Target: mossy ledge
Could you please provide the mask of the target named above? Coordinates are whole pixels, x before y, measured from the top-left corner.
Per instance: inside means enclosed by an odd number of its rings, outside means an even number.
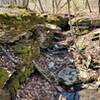
[[[34,12],[29,11],[25,9],[15,8],[0,8],[0,44],[3,43],[5,43],[5,41],[15,37],[22,33],[26,32],[34,27],[34,25],[38,24],[39,23],[45,24],[46,23],[51,23],[57,25],[61,24],[60,23],[60,18],[57,16],[53,16],[51,15],[48,17],[43,16],[38,14]],[[40,50],[39,43],[37,41],[31,40],[23,40],[23,42],[16,44],[15,44],[10,47],[14,49],[17,56],[20,57],[23,63],[17,66],[16,66],[15,70],[16,70],[10,78],[6,77],[7,79],[4,78],[4,81],[1,81],[5,83],[6,81],[6,84],[3,84],[1,88],[7,89],[11,95],[12,99],[16,94],[17,90],[19,89],[21,84],[33,73],[35,69],[33,63],[32,65],[32,60],[39,56]],[[1,74],[0,76],[1,78]]]
[[[19,43],[15,45],[11,46],[15,51],[17,56],[19,56],[21,58],[22,62],[22,64],[18,65],[16,68],[15,74],[14,72],[13,74],[7,82],[5,86],[5,89],[9,90],[10,93],[12,98],[14,98],[14,95],[15,97],[17,91],[20,87],[21,84],[33,73],[34,73],[35,68],[32,62],[32,60],[34,60],[37,56],[38,58],[40,48],[39,47],[38,42],[36,41],[30,40],[31,41],[26,40],[28,41],[25,41],[19,44]]]
[[[43,23],[43,24],[47,23],[51,23],[56,24],[56,25],[60,23],[60,18],[57,17],[59,16],[54,16],[48,15],[50,16],[46,18],[46,17],[39,14],[35,12],[30,11],[25,9],[17,8],[12,8],[14,9],[10,8],[0,8],[0,31],[6,32],[5,33],[5,35],[10,36],[8,35],[13,36],[15,36],[24,32],[28,31],[28,30],[33,28],[33,26],[39,23]],[[1,39],[1,34],[0,37]]]
[[[34,72],[34,68],[32,64],[29,66],[19,66],[22,67],[21,69],[16,71],[8,81],[6,85],[5,86],[6,89],[8,89],[10,93],[12,98],[16,95],[17,90],[19,89],[21,84]]]
[[[4,85],[9,78],[9,75],[6,69],[2,68],[0,68],[0,89],[4,87]]]

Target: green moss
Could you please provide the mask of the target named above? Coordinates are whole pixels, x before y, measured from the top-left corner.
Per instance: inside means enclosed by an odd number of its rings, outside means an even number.
[[[28,11],[24,9],[16,9],[19,11],[17,13],[19,14],[14,13],[0,12],[0,30],[1,28],[4,32],[4,30],[8,33],[5,33],[11,36],[17,36],[15,35],[20,34],[30,29],[36,24],[42,22],[40,23],[44,23],[44,19],[38,16],[33,12]]]
[[[75,28],[75,34],[78,36],[84,35],[88,33],[89,33],[90,30],[88,29],[81,29]]]
[[[12,97],[14,97],[18,89],[19,87],[20,89],[20,85],[34,72],[34,68],[32,64],[29,65],[31,66],[20,66],[20,70],[17,70],[8,81],[5,87],[6,88],[8,89]]]
[[[71,20],[71,24],[74,25],[79,25],[80,24],[85,25],[85,26],[90,24],[91,22],[89,18],[85,17],[81,16],[83,17],[78,17],[80,16],[76,17]],[[69,24],[70,24],[70,23],[69,22]]]
[[[10,37],[17,36],[17,35],[22,33],[28,31],[28,30],[33,28],[33,26],[39,23],[41,23],[46,24],[44,23],[49,23],[53,24],[58,25],[61,23],[61,18],[57,16],[49,15],[48,16],[46,19],[45,17],[30,11],[24,9],[20,9],[16,8],[17,9],[9,9],[7,12],[3,11],[5,12],[0,12],[0,29],[3,31],[5,31],[5,35],[10,36]],[[14,10],[16,11],[11,11]]]
[[[3,88],[5,84],[5,82],[9,79],[9,75],[6,69],[0,68],[0,88]]]
[[[55,16],[51,15],[53,16],[48,16],[46,19],[47,22],[52,24],[59,25],[61,20],[60,19],[58,16]]]
[[[30,61],[38,56],[40,52],[39,43],[36,41],[31,41],[33,40],[29,41],[24,42],[26,41],[22,42],[24,43],[19,43],[16,45],[12,46],[12,47],[15,51],[17,56],[19,56],[23,61],[23,62],[27,63],[26,62]]]
[[[11,94],[12,97],[14,97],[16,93],[18,88],[20,88],[20,86],[34,71],[35,67],[33,65],[32,60],[36,58],[39,54],[39,47],[38,42],[34,41],[30,40],[32,41],[26,41],[28,42],[23,41],[22,43],[19,43],[11,47],[15,50],[17,56],[21,56],[19,57],[22,58],[23,62],[21,65],[17,66],[16,70],[15,72],[9,80],[8,79],[6,86],[5,84],[5,88],[7,88]]]

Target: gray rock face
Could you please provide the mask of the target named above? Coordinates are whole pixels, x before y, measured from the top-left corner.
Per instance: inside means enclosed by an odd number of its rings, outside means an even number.
[[[64,80],[64,84],[67,85],[71,85],[75,83],[76,81],[77,83],[78,74],[78,70],[70,68],[64,68],[66,69],[62,69],[58,74],[58,78],[62,80],[63,82]]]

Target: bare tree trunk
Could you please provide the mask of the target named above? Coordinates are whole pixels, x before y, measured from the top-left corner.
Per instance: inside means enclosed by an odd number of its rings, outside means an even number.
[[[58,7],[57,0],[55,0],[55,5],[56,9],[55,13],[57,13]]]
[[[28,7],[29,1],[30,0],[27,0],[25,7],[26,9]]]
[[[61,11],[68,3],[69,2],[65,2],[60,8],[59,6],[59,11]],[[68,0],[70,1],[72,0]]]
[[[55,0],[52,0],[52,4],[53,14],[55,14]]]
[[[63,0],[59,0],[58,3],[58,7],[60,4]]]
[[[100,16],[100,0],[98,0],[98,2],[99,14]],[[99,47],[100,45],[100,32],[99,34]]]
[[[84,6],[88,7],[88,8],[91,14],[92,11],[88,0],[86,0],[86,5]]]
[[[42,5],[41,0],[38,0],[40,7],[42,11],[43,14],[44,12],[44,10]]]
[[[29,2],[29,0],[23,0],[23,7],[27,9]]]
[[[99,14],[100,16],[100,0],[98,0],[98,2]]]

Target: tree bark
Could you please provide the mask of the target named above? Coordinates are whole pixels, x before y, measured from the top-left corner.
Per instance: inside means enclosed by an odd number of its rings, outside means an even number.
[[[38,0],[42,13],[44,13],[44,10],[42,5],[41,0]]]
[[[98,2],[99,14],[100,16],[100,0],[98,0]]]

